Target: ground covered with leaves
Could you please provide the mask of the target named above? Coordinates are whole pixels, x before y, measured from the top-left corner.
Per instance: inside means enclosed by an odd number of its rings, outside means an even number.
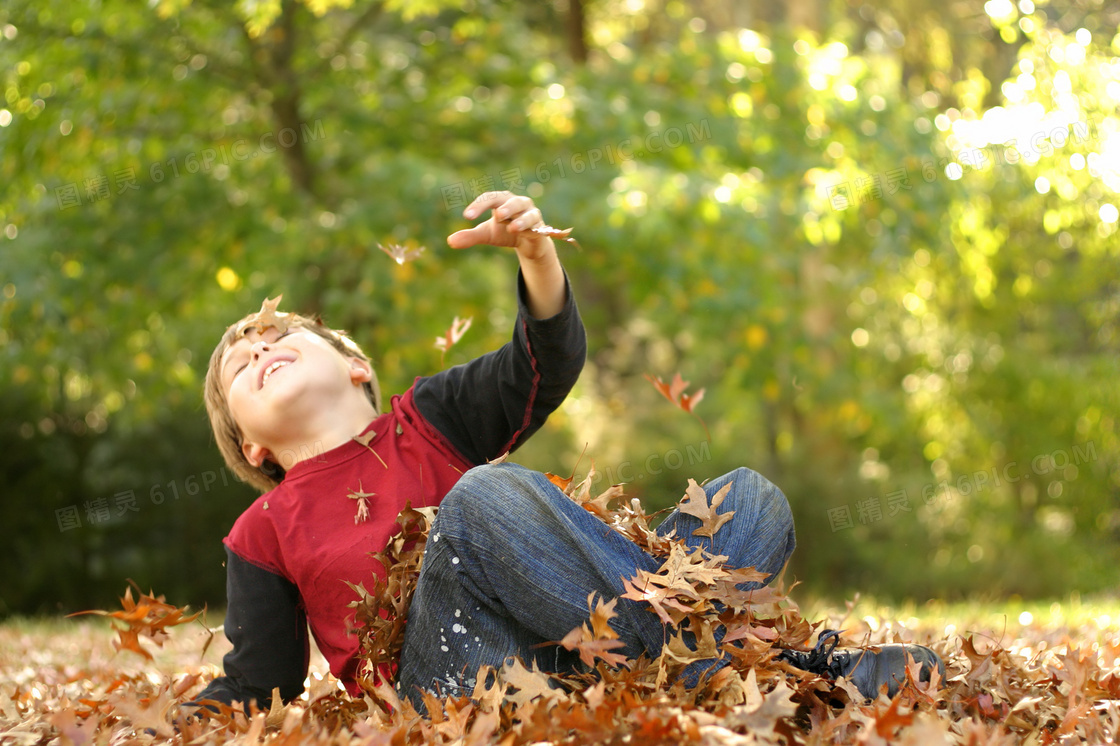
[[[168,743],[333,744],[642,743],[762,744],[891,743],[918,744],[1107,743],[1120,736],[1120,618],[1113,603],[1053,605],[1047,613],[976,604],[948,612],[935,608],[882,610],[855,601],[805,612],[780,589],[740,590],[754,571],[723,566],[721,558],[652,533],[649,517],[617,488],[592,498],[587,485],[553,477],[572,498],[666,561],[658,573],[643,573],[627,582],[626,597],[644,599],[666,624],[669,640],[658,658],[631,660],[619,655],[617,635],[610,626],[615,600],[589,598],[588,622],[555,643],[577,651],[593,673],[559,678],[515,664],[481,676],[472,697],[427,700],[423,716],[372,675],[363,682],[365,697],[350,698],[328,674],[322,657],[314,657],[304,696],[249,715],[226,708],[216,715],[188,720],[179,708],[217,675],[228,643],[206,623],[151,594],[127,592],[120,610],[100,613],[112,618],[116,631],[95,618],[11,622],[0,626],[0,744],[143,744]],[[946,662],[946,675],[921,682],[915,665],[897,696],[867,703],[850,682],[826,680],[777,660],[781,648],[807,649],[826,628],[844,630],[845,644],[868,646],[914,641],[933,647]],[[371,663],[398,653],[412,583],[420,567],[430,512],[405,511],[398,538],[382,556],[393,568],[387,582],[358,588],[355,606],[363,637],[363,654]],[[719,512],[720,494],[709,501],[693,483],[681,506],[714,532],[730,516]],[[691,661],[715,657],[730,661],[688,688],[676,676]]]

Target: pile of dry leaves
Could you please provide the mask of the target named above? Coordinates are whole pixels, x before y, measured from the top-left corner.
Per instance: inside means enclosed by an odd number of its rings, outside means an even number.
[[[592,475],[582,482],[551,477],[571,498],[665,561],[658,573],[642,573],[628,582],[625,597],[646,600],[673,633],[657,659],[628,660],[616,652],[620,645],[609,623],[615,602],[589,598],[588,621],[556,643],[576,652],[596,673],[564,679],[516,664],[476,677],[480,683],[470,698],[428,699],[423,717],[388,685],[365,681],[366,696],[352,699],[330,682],[314,680],[303,699],[249,716],[229,710],[218,716],[189,722],[178,716],[177,705],[199,692],[209,675],[115,676],[65,665],[35,669],[33,677],[0,675],[0,744],[144,744],[155,743],[384,744],[689,743],[722,744],[910,743],[915,744],[1106,743],[1120,736],[1120,634],[1097,629],[1076,640],[1077,630],[1041,630],[1035,638],[1007,641],[975,635],[915,638],[911,631],[895,623],[856,630],[850,643],[922,642],[936,649],[947,663],[946,676],[923,684],[911,679],[895,698],[866,703],[851,683],[828,681],[775,660],[781,648],[807,649],[823,626],[844,627],[845,614],[809,623],[783,591],[769,587],[745,593],[735,586],[758,578],[754,570],[725,567],[721,558],[656,535],[637,500],[626,501],[620,485],[592,498]],[[407,510],[400,516],[401,531],[381,557],[392,573],[369,591],[357,585],[356,615],[363,639],[362,655],[373,665],[399,653],[411,588],[420,569],[431,512]],[[168,627],[194,619],[151,594],[125,595],[124,610],[107,614],[122,623],[116,647],[142,651],[141,636],[161,644]],[[718,511],[722,495],[711,500],[692,482],[681,507],[704,522],[700,531],[714,532],[730,515]],[[731,662],[689,689],[677,681],[677,673],[691,661],[719,656]],[[691,647],[682,640],[686,631],[696,640]]]

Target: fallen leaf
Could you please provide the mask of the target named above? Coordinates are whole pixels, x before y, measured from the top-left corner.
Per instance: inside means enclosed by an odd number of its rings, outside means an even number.
[[[733,485],[729,482],[712,496],[710,506],[706,492],[694,480],[689,478],[685,496],[679,504],[680,512],[693,516],[699,519],[702,525],[693,531],[693,535],[704,536],[713,538],[722,526],[733,517],[735,510],[720,514],[715,511],[726,497]]]

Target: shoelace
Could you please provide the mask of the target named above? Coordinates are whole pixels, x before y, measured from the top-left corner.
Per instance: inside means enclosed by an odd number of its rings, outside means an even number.
[[[834,630],[826,630],[821,633],[813,650],[807,653],[788,649],[784,650],[778,655],[778,660],[783,660],[797,667],[815,674],[837,679],[839,674],[835,667],[836,661],[830,661],[833,652],[840,642],[840,631]]]

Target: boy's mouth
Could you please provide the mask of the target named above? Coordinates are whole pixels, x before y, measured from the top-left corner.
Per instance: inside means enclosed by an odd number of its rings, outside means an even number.
[[[263,368],[260,379],[258,389],[262,388],[272,374],[277,370],[294,362],[294,358],[282,358],[278,357],[270,361],[268,365]]]

